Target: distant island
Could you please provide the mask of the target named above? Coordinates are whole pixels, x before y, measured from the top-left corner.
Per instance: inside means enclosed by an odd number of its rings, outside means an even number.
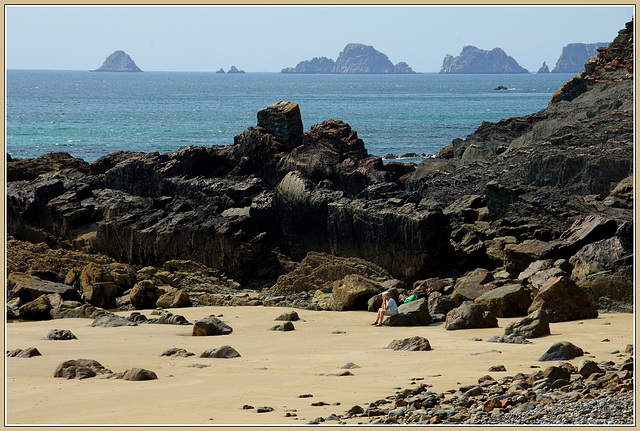
[[[590,58],[598,54],[597,48],[608,47],[609,43],[607,42],[599,42],[597,43],[571,43],[562,48],[562,52],[552,72],[553,73],[578,73],[583,70],[585,62]]]
[[[528,70],[520,66],[513,58],[509,56],[500,48],[495,48],[491,51],[479,49],[478,47],[468,45],[463,48],[461,54],[457,57],[447,54],[444,59],[442,67],[440,71],[441,74],[490,74],[513,73],[528,73]]]
[[[107,57],[103,64],[99,68],[94,70],[94,72],[143,72],[135,63],[131,58],[131,57],[121,50],[117,50]]]
[[[282,69],[281,73],[337,74],[416,74],[406,62],[400,62],[394,65],[385,54],[378,51],[372,46],[356,43],[348,43],[340,54],[335,62],[327,57],[314,57],[313,59],[302,61],[294,67],[289,67]]]
[[[244,74],[245,72],[245,71],[240,69],[240,70],[236,68],[237,67],[232,65],[228,71],[227,73],[231,73]],[[220,68],[219,70],[214,73],[225,73],[224,68]]]

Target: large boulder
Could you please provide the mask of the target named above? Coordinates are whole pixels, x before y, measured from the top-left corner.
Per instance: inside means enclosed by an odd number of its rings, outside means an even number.
[[[63,299],[74,301],[80,301],[81,299],[79,292],[71,286],[67,284],[60,283],[44,280],[38,277],[20,272],[10,272],[7,277],[7,284],[8,296],[12,298],[19,297],[25,303],[33,300],[42,295],[46,295],[56,293],[60,294]]]
[[[132,305],[137,309],[155,309],[158,300],[161,296],[163,292],[150,280],[142,280],[134,285],[129,294]]]
[[[389,344],[388,348],[394,350],[419,351],[427,351],[432,350],[429,342],[426,338],[419,336],[415,336],[399,340],[394,340]]]
[[[54,377],[60,377],[68,379],[81,379],[94,377],[98,374],[102,374],[111,373],[111,371],[102,366],[99,362],[89,359],[78,359],[76,360],[68,360],[61,363],[57,366],[54,372]]]
[[[531,313],[539,309],[544,310],[549,317],[549,322],[558,322],[598,317],[598,311],[591,302],[585,291],[578,287],[574,281],[567,276],[558,276],[550,279],[542,286],[529,307],[528,312]]]
[[[451,297],[459,304],[461,304],[465,301],[472,301],[494,288],[495,286],[485,284],[493,281],[493,275],[487,269],[481,268],[477,268],[457,280]]]
[[[334,284],[331,305],[331,310],[338,311],[353,309],[366,309],[369,298],[383,291],[383,287],[379,283],[356,274],[350,274]]]
[[[155,372],[146,369],[140,368],[133,368],[126,371],[123,376],[123,380],[132,381],[137,381],[154,380],[158,378]]]
[[[530,300],[523,286],[519,284],[510,284],[504,286],[498,287],[483,294],[475,299],[476,304],[477,303],[486,305],[493,314],[497,317],[512,317],[523,316],[527,314],[528,307],[531,305]]]
[[[478,328],[485,328],[498,327],[498,323],[497,319],[489,310],[486,305],[481,304],[477,304],[472,301],[465,301],[458,307],[452,310],[446,315],[445,328],[447,330],[469,329]]]
[[[46,320],[51,319],[50,310],[51,312],[52,307],[48,297],[48,295],[42,295],[38,297],[38,298],[23,305],[18,308],[18,315],[21,319],[28,320]]]
[[[157,299],[156,303],[156,307],[167,308],[174,308],[191,307],[192,303],[190,299],[188,294],[182,289],[171,289],[171,290],[163,294]]]
[[[531,313],[518,321],[509,323],[506,327],[504,334],[507,335],[513,334],[517,336],[521,336],[525,338],[535,338],[550,334],[549,318],[545,311],[540,309]]]
[[[298,104],[287,101],[280,101],[266,107],[258,111],[257,116],[257,124],[265,129],[287,148],[291,149],[296,147],[302,143],[303,127],[300,111]]]
[[[559,245],[536,239],[528,239],[518,244],[507,244],[504,249],[505,259],[505,268],[511,276],[516,277],[534,262],[541,260],[545,260],[554,254]]]
[[[428,302],[427,298],[419,298],[419,299],[398,305],[398,314],[393,316],[389,316],[384,319],[382,324],[390,326],[425,326],[431,324],[431,317],[429,311]]]

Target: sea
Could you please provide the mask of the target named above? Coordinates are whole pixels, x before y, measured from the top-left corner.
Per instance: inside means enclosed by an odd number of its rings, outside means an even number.
[[[341,120],[349,124],[364,142],[369,154],[384,156],[391,153],[400,156],[409,153],[432,155],[456,138],[464,138],[478,128],[483,121],[497,122],[501,119],[533,113],[547,107],[552,94],[574,74],[509,74],[467,75],[428,73],[405,75],[322,75],[265,73],[225,74],[198,72],[164,72],[118,73],[80,71],[18,70],[8,69],[5,76],[6,152],[15,158],[30,158],[53,152],[65,152],[90,162],[105,155],[121,150],[164,153],[174,151],[184,146],[233,145],[235,135],[257,124],[257,111],[282,99],[299,104],[304,130],[327,119]],[[495,90],[501,85],[507,90]]]

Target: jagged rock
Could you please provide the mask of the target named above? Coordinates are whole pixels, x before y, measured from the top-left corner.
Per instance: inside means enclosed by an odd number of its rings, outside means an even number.
[[[258,111],[257,117],[258,121],[258,126],[262,127],[270,133],[274,135],[277,140],[286,147],[290,149],[297,147],[302,143],[303,128],[300,111],[298,104],[287,101],[280,101]]]
[[[494,288],[494,286],[485,284],[493,280],[493,276],[490,271],[483,268],[477,268],[457,280],[451,297],[459,304],[461,304],[465,301],[472,301]]]
[[[518,284],[511,284],[493,289],[476,298],[474,302],[486,305],[491,312],[497,317],[514,317],[526,315],[528,309],[531,304],[529,298],[522,285]]]
[[[535,338],[550,334],[549,320],[548,316],[544,310],[540,309],[531,313],[518,321],[509,323],[505,328],[505,335],[513,334],[527,338]]]
[[[68,379],[81,379],[94,377],[98,374],[102,374],[111,373],[111,371],[105,368],[97,361],[89,359],[78,359],[76,360],[68,360],[61,363],[57,366],[54,372],[54,377],[62,377]]]
[[[596,362],[588,359],[582,359],[578,365],[578,372],[582,377],[587,378],[592,374],[599,373],[603,372]]]
[[[432,350],[429,342],[426,338],[419,336],[412,337],[399,340],[393,340],[387,348],[394,350],[421,351],[427,351]]]
[[[542,66],[538,69],[537,73],[542,73],[542,74],[546,73],[550,73],[549,67],[547,66],[546,61],[544,62],[543,62]]]
[[[155,372],[146,369],[140,368],[133,368],[126,371],[123,376],[123,380],[131,381],[135,381],[154,380],[158,378]]]
[[[491,51],[479,49],[474,46],[464,46],[459,56],[455,57],[448,54],[444,58],[440,73],[468,73],[475,74],[490,73],[494,74],[499,73],[528,73],[528,71],[520,66],[513,58],[509,56],[500,48],[495,48]]]
[[[333,256],[325,253],[309,252],[306,256],[294,270],[278,278],[277,283],[267,291],[275,295],[289,295],[300,292],[321,290],[327,293],[332,292],[334,282],[339,282],[348,275],[355,274],[378,283],[390,278],[389,274],[378,266],[362,259]]]
[[[116,308],[116,297],[133,286],[136,280],[136,274],[134,269],[129,265],[117,263],[102,265],[94,263],[88,263],[82,270],[78,276],[77,281],[82,290],[82,296],[85,301],[97,307],[106,308]],[[71,284],[76,283],[72,276],[68,275],[67,278]]]
[[[42,356],[42,355],[38,350],[38,349],[34,347],[30,347],[26,349],[17,349],[7,352],[7,357],[28,358],[30,358],[36,356]]]
[[[193,336],[201,336],[222,335],[226,335],[230,334],[233,330],[230,326],[223,322],[219,319],[212,315],[201,320],[195,322],[193,330]]]
[[[528,239],[519,244],[509,244],[504,247],[505,257],[505,269],[515,277],[525,270],[534,262],[542,260],[546,260],[547,257],[553,254],[559,245],[535,239]]]
[[[39,176],[39,175],[64,169],[72,169],[85,173],[89,173],[89,163],[78,157],[72,157],[69,153],[63,152],[45,154],[33,159],[29,159],[13,158],[6,163],[6,173],[8,182],[17,181],[33,180]]]
[[[77,337],[69,330],[52,329],[47,335],[45,339],[50,340],[68,340],[77,339]]]
[[[452,310],[446,315],[445,328],[447,330],[482,328],[498,327],[498,322],[496,318],[484,304],[477,304],[471,301],[465,301],[458,307]]]
[[[549,279],[540,289],[529,308],[529,313],[533,312],[540,309],[544,310],[549,317],[549,322],[556,322],[598,317],[598,313],[596,309],[585,292],[572,280],[567,276],[560,276]]]
[[[158,307],[167,308],[174,308],[191,307],[192,305],[191,301],[188,295],[184,290],[180,289],[171,289],[171,290],[161,295],[157,300],[155,305]]]
[[[234,67],[233,64],[227,72],[228,73],[237,73],[242,74],[246,72],[243,70],[237,69],[235,65]]]
[[[564,341],[560,342],[557,342],[551,345],[547,351],[537,360],[539,361],[546,361],[569,360],[583,355],[584,353],[582,349],[569,342]]]
[[[216,349],[210,349],[203,352],[200,356],[202,358],[235,358],[241,356],[234,348],[228,345],[225,345],[221,347]]]
[[[431,318],[429,311],[428,302],[426,298],[420,298],[416,300],[401,304],[398,307],[398,314],[393,316],[389,316],[384,319],[382,324],[390,326],[425,326],[431,324]]]
[[[142,72],[131,58],[124,51],[118,50],[107,57],[104,63],[97,69],[93,72]]]

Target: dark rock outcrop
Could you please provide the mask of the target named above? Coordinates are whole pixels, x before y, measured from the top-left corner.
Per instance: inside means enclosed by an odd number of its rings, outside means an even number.
[[[506,73],[528,73],[528,71],[520,66],[513,58],[509,56],[500,48],[495,48],[491,51],[479,49],[476,46],[464,46],[459,56],[455,57],[448,53],[444,58],[440,73],[479,74],[484,74],[489,73],[493,74]]]
[[[203,336],[222,335],[226,335],[230,334],[233,330],[231,327],[213,315],[195,322],[193,330],[193,336]]]
[[[582,349],[567,341],[563,341],[561,342],[557,342],[551,345],[548,349],[537,361],[548,361],[569,360],[583,355],[584,353]]]
[[[477,304],[471,301],[465,301],[458,307],[448,312],[446,316],[445,327],[446,330],[455,330],[462,329],[483,328],[498,327],[498,322],[496,318],[484,304]]]
[[[505,335],[509,335],[513,334],[517,336],[521,336],[525,338],[535,338],[550,334],[549,318],[545,311],[540,309],[531,313],[518,321],[510,323],[505,327]]]
[[[142,72],[131,58],[131,57],[121,50],[117,50],[107,57],[104,63],[97,69],[93,72]]]
[[[528,311],[531,313],[537,310],[544,310],[548,316],[550,322],[558,322],[598,317],[598,311],[592,303],[585,291],[578,287],[572,279],[566,276],[560,276],[549,279],[540,289],[540,290],[534,298]]]
[[[77,337],[69,330],[52,329],[47,335],[45,339],[50,340],[70,340],[77,339]]]
[[[554,73],[578,73],[582,71],[585,63],[592,57],[598,54],[598,48],[606,47],[610,44],[607,42],[601,42],[597,43],[571,43],[563,47],[561,54],[555,66],[551,72]]]

